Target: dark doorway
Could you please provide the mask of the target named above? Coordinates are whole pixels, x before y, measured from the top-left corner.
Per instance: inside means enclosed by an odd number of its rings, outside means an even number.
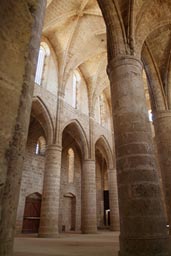
[[[76,197],[71,193],[67,193],[69,194],[64,195],[64,204],[63,221],[63,231],[67,231],[65,232],[71,231],[75,231],[76,227]]]
[[[40,218],[41,200],[41,196],[39,193],[35,193],[26,197],[25,206],[23,222],[23,227],[22,232],[25,233],[38,233],[39,227]]]
[[[109,192],[108,190],[104,190],[104,224],[105,226],[109,226],[110,224],[110,217],[109,202]]]

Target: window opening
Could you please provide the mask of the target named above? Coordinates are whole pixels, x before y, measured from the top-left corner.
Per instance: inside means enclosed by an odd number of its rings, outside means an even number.
[[[40,136],[36,144],[36,148],[35,153],[37,155],[45,155],[46,147],[46,141],[44,137],[42,136]]]
[[[69,183],[73,183],[74,179],[74,152],[72,148],[71,147],[68,151],[68,181]]]

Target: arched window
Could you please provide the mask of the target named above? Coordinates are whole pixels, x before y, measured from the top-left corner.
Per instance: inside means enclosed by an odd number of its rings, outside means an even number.
[[[100,125],[100,97],[99,96],[96,98],[94,110],[95,114],[95,119]]]
[[[74,71],[73,75],[72,86],[72,107],[77,108],[78,108],[80,97],[79,85],[80,81],[80,76],[78,72],[79,71]]]
[[[40,136],[36,144],[36,152],[35,150],[36,155],[45,155],[46,147],[46,141],[44,137],[42,136]]]
[[[105,93],[103,93],[97,98],[95,106],[95,113],[97,117],[96,116],[96,121],[101,124],[101,126],[105,127],[107,129],[111,129],[111,118],[110,107],[108,103],[107,97],[106,97]]]
[[[100,121],[101,125],[104,125],[105,123],[105,114],[106,116],[105,102],[104,96],[102,93],[99,98],[100,108]]]
[[[65,100],[68,104],[74,108],[79,108],[80,96],[80,81],[81,79],[78,71],[76,69],[71,75],[68,81],[67,82],[65,89]]]
[[[148,110],[148,115],[150,123],[151,122],[153,121],[153,115],[151,110]]]
[[[145,95],[147,108],[148,110],[148,117],[150,122],[154,121],[153,120],[153,117],[151,109],[151,103],[150,99],[149,88],[148,83],[147,76],[144,69],[143,68],[143,73],[144,89]]]
[[[73,183],[74,179],[74,152],[72,148],[71,147],[68,151],[68,181],[69,183]]]
[[[77,94],[76,96],[77,92],[77,78],[75,73],[73,73],[72,89],[72,107],[76,108],[77,103],[76,105],[76,100],[77,96],[76,98]]]
[[[50,55],[50,51],[48,45],[46,43],[42,43],[40,47],[39,52],[38,58],[36,71],[35,78],[35,83],[39,85],[41,85],[43,72],[44,70],[45,58]]]

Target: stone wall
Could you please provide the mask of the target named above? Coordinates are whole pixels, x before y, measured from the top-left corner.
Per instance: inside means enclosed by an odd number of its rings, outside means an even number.
[[[44,132],[42,128],[38,122],[34,119],[33,118],[34,121],[29,130],[28,138],[26,148],[24,164],[23,169],[21,185],[19,202],[18,209],[16,227],[16,232],[19,233],[22,231],[23,219],[25,204],[26,197],[31,194],[37,192],[41,194],[42,194],[43,183],[44,171],[44,155],[36,154],[36,145],[37,141],[40,136],[44,136]]]
[[[96,198],[97,202],[96,200],[97,210],[97,226],[98,228],[102,228],[104,225],[104,218],[103,220],[104,214],[104,206],[103,189],[103,183],[102,172],[100,164],[97,158],[96,163]]]
[[[68,151],[69,147],[62,152],[61,175],[60,199],[60,209],[59,213],[60,217],[59,222],[59,230],[62,231],[71,231],[71,227],[70,223],[71,219],[71,208],[69,208],[68,203],[69,199],[74,198],[75,198],[76,202],[75,221],[75,231],[77,231],[81,230],[81,162],[80,157],[77,152],[75,148],[73,148],[74,152],[74,179],[72,183],[68,183],[68,170],[69,166],[68,159]]]
[[[60,130],[60,135],[62,138],[63,131],[68,124],[74,120],[77,120],[81,125],[87,141],[89,142],[91,136],[93,146],[95,151],[95,142],[102,136],[104,136],[113,150],[113,146],[112,133],[110,127],[103,126],[94,119],[92,126],[90,128],[88,91],[84,80],[80,75],[79,94],[80,98],[76,108],[72,107],[69,100],[70,95],[67,92],[72,85],[72,81],[71,76],[66,85],[66,94],[62,100],[63,102],[60,116],[57,116],[58,97],[57,96],[58,85],[57,72],[57,64],[54,55],[53,49],[50,47],[50,56],[47,57],[45,61],[44,71],[41,85],[35,84],[33,97],[34,101],[37,99],[42,103],[45,108],[46,114],[45,114],[43,109],[36,108],[33,113],[35,119],[39,120],[41,126],[36,122],[37,128],[35,125],[30,127],[25,157],[22,179],[19,204],[17,218],[17,232],[21,232],[22,228],[23,215],[24,211],[25,199],[30,193],[38,192],[42,195],[43,185],[44,163],[44,157],[42,156],[35,155],[35,147],[38,137],[43,134],[43,127],[46,131],[46,135],[49,137],[47,133],[47,119],[41,117],[47,114],[54,130],[58,122]],[[72,222],[69,216],[69,213],[72,209],[73,200],[76,200],[75,218],[76,220],[75,230],[81,230],[81,165],[82,165],[80,156],[76,148],[74,148],[75,156],[75,178],[73,183],[68,183],[68,170],[67,149],[65,148],[62,154],[60,200],[59,223],[59,231],[71,231],[70,223]],[[103,220],[103,186],[101,183],[101,188],[97,192],[97,202],[98,214],[97,212],[98,226],[102,228]],[[102,181],[101,170],[97,167],[97,172],[100,176],[100,180]],[[96,184],[100,184],[98,180]]]

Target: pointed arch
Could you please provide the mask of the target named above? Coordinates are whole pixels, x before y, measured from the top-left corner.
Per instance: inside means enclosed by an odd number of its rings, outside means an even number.
[[[138,16],[138,21],[135,28],[135,37],[137,53],[140,54],[144,43],[145,41],[149,36],[151,34],[156,30],[160,28],[168,25],[171,24],[171,11],[170,13],[171,7],[169,1],[163,1],[153,0],[155,1],[150,1],[144,4]]]
[[[166,97],[168,105],[168,109],[171,110],[171,51],[168,58],[168,59],[166,71]]]
[[[95,149],[97,149],[101,152],[105,159],[107,164],[107,166],[109,169],[113,169],[114,167],[114,156],[111,148],[105,136],[101,135],[103,136],[100,136],[97,140],[95,144]]]
[[[64,134],[64,131],[67,131],[75,141],[76,141],[80,148],[83,158],[84,159],[88,159],[89,153],[88,140],[85,132],[82,126],[78,120],[74,119],[75,120],[71,120],[67,123],[65,125],[62,130],[62,134]]]
[[[154,59],[150,50],[147,43],[145,43],[143,47],[142,54],[142,59],[146,73],[148,81],[149,87],[149,92],[151,100],[151,102],[153,110],[154,111],[164,110],[167,109],[167,105],[165,95],[164,93],[161,79],[160,74]]]
[[[47,4],[46,8],[51,4],[52,0],[47,0]]]
[[[38,192],[34,192],[26,196],[26,198],[35,198],[33,199],[37,198],[35,199],[40,199],[41,201],[42,195]]]
[[[47,144],[51,144],[53,142],[54,134],[54,129],[52,119],[49,112],[47,108],[43,102],[39,97],[33,97],[32,106],[31,115],[33,115],[39,122],[44,130],[46,137]]]
[[[72,192],[67,192],[62,196],[67,197],[75,198],[76,197],[74,193]]]
[[[136,24],[134,25],[136,26],[135,30],[137,30],[138,26],[139,28],[140,23],[148,10],[153,3],[151,0],[148,0],[144,1],[144,2],[141,8],[137,14],[136,18],[137,20]]]

